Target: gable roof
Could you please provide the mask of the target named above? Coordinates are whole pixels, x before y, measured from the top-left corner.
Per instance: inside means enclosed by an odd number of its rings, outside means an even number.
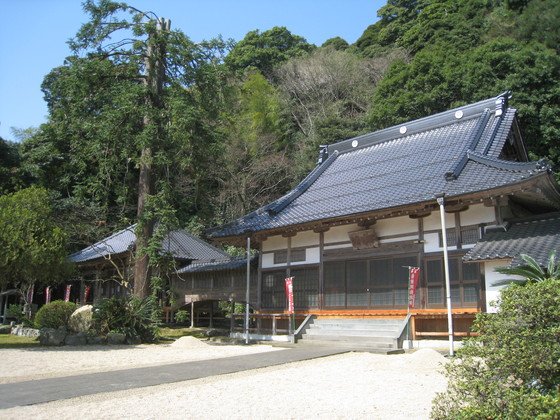
[[[229,254],[216,248],[202,240],[197,238],[183,230],[176,230],[171,232],[163,239],[162,244],[164,252],[169,252],[175,259],[194,260],[205,260],[231,258]],[[78,263],[95,260],[110,255],[114,255],[135,250],[136,236],[134,232],[136,225],[132,225],[82,250],[72,254],[68,257],[71,262]]]
[[[523,265],[527,264],[518,256],[523,253],[530,255],[542,266],[547,266],[549,253],[554,250],[560,251],[560,211],[510,222],[499,229],[494,229],[485,233],[482,239],[463,257],[463,261],[478,261],[502,259],[512,259],[510,267]]]
[[[508,142],[516,143],[511,135],[516,110],[507,107],[508,92],[497,97],[330,145],[323,153],[318,166],[296,187],[283,197],[247,215],[224,225],[205,231],[208,238],[224,238],[307,223],[384,210],[421,203],[435,203],[435,195],[445,193],[447,197],[456,197],[516,184],[551,172],[545,161],[526,162],[527,156],[522,143],[517,143],[517,163],[500,159],[501,153]],[[560,206],[560,194],[555,198]]]

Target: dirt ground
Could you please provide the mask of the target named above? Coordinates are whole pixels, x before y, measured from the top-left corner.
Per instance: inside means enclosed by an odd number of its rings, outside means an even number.
[[[433,349],[422,349],[414,352],[398,355],[383,355],[355,352],[249,371],[111,393],[98,394],[37,405],[0,410],[0,419],[124,419],[373,419],[428,419],[432,400],[436,393],[446,390],[446,380],[441,374],[441,367],[447,360]],[[184,337],[169,345],[99,346],[0,350],[0,383],[9,383],[27,380],[188,361],[217,358],[266,351],[276,351],[275,347],[264,345],[242,346],[221,346],[211,345],[191,337]]]

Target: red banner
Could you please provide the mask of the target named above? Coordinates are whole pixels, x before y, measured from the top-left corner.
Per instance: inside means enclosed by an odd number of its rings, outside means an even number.
[[[45,293],[46,301],[45,303],[47,304],[51,302],[51,292],[50,287],[46,287]]]
[[[63,299],[67,302],[69,301],[70,297],[71,284],[66,286],[65,299]]]
[[[86,305],[87,303],[87,301],[91,288],[90,286],[86,286],[85,288],[83,300],[83,305]]]
[[[409,286],[408,290],[409,294],[409,308],[414,308],[415,304],[416,292],[418,284],[419,278],[419,274],[420,268],[413,267],[409,267]]]
[[[288,302],[288,312],[290,313],[294,313],[293,289],[293,277],[290,277],[285,279],[286,294]]]

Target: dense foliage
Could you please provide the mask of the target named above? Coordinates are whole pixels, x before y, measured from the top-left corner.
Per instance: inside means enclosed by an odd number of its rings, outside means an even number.
[[[105,334],[110,333],[118,333],[126,335],[127,338],[133,338],[138,337],[144,342],[152,342],[157,340],[158,334],[157,320],[153,318],[153,313],[157,306],[155,300],[152,296],[142,300],[132,297],[112,297],[114,298],[104,299],[94,306],[93,319],[93,328],[99,333]]]
[[[62,279],[67,272],[68,267],[65,261],[66,251],[66,236],[62,229],[55,223],[49,193],[43,188],[31,187],[0,196],[0,262],[0,288],[4,289],[8,284],[20,288],[23,296],[27,296],[27,289],[36,284],[53,284]]]
[[[35,316],[34,320],[36,328],[52,328],[67,327],[71,315],[76,309],[76,304],[72,302],[67,302],[60,300],[56,300],[41,307]]]
[[[477,316],[474,329],[480,336],[466,341],[458,351],[454,360],[445,366],[449,382],[447,392],[439,394],[434,402],[432,417],[436,419],[558,419],[560,414],[560,280],[548,279],[544,281],[510,286],[502,290],[498,303],[499,310],[496,314],[484,313]]]
[[[195,44],[182,31],[158,29],[159,16],[111,1],[89,0],[83,3],[90,17],[71,42],[72,55],[46,76],[42,85],[49,112],[48,122],[37,128],[18,130],[20,143],[0,142],[0,193],[4,194],[31,186],[44,187],[54,199],[55,223],[67,234],[72,250],[77,250],[134,221],[159,223],[161,236],[170,228],[183,227],[196,234],[207,227],[234,219],[288,192],[315,164],[321,146],[512,90],[511,106],[517,108],[524,137],[531,159],[546,158],[558,169],[560,162],[560,48],[560,7],[556,0],[390,0],[377,12],[380,19],[368,27],[353,45],[336,36],[318,48],[284,27],[252,31],[236,43],[217,39]],[[149,166],[153,175],[149,193],[139,201],[141,170]],[[158,237],[142,246],[158,265]],[[151,84],[150,68],[159,68],[159,86]]]

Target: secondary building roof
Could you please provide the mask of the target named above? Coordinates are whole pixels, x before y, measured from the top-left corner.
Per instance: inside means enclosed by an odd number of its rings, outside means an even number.
[[[463,257],[463,261],[478,261],[502,259],[512,259],[510,266],[518,266],[526,264],[518,255],[527,254],[534,258],[540,265],[546,266],[550,252],[554,250],[560,253],[560,211],[510,222],[499,227],[495,227],[485,233],[482,239]]]
[[[175,259],[192,260],[207,260],[231,258],[229,254],[182,230],[175,230],[166,235],[162,242],[163,252],[169,252]],[[76,263],[81,263],[100,259],[109,255],[118,255],[135,249],[136,237],[134,232],[136,225],[132,225],[88,247],[69,256],[70,261]]]
[[[215,239],[239,236],[267,230],[280,230],[290,226],[337,220],[350,215],[366,215],[414,205],[418,207],[435,202],[435,195],[444,193],[447,197],[454,198],[515,186],[525,185],[527,181],[542,178],[540,189],[554,190],[551,194],[539,194],[526,197],[526,205],[536,204],[554,210],[560,208],[560,197],[550,174],[550,168],[544,161],[528,162],[527,155],[518,133],[515,118],[516,110],[508,107],[508,92],[497,97],[330,145],[324,151],[317,167],[295,188],[285,196],[253,212],[231,222],[206,231],[207,237]]]

